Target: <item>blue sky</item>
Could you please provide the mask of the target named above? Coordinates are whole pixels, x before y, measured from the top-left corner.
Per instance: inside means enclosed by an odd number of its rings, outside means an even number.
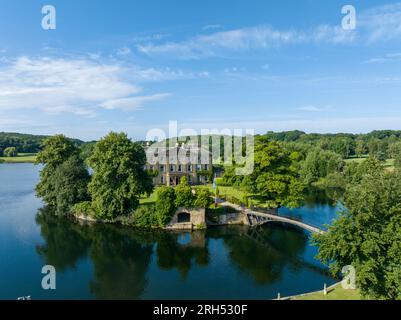
[[[167,128],[169,120],[178,121],[179,128],[208,129],[253,129],[258,133],[297,129],[309,132],[365,132],[375,129],[401,129],[401,2],[391,1],[284,0],[278,1],[254,0],[216,0],[189,1],[185,0],[133,1],[52,0],[46,1],[0,0],[0,130],[42,134],[62,133],[86,140],[99,138],[111,130],[127,132],[132,138],[143,139],[150,128]],[[57,30],[41,29],[41,7],[47,4],[55,5],[57,15]],[[354,5],[357,16],[356,30],[342,30],[342,7],[346,4]]]

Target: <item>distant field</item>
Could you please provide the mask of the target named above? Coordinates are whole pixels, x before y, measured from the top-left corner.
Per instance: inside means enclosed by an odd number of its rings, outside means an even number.
[[[4,160],[2,161],[0,161],[0,162],[9,163],[34,163],[36,160],[36,154],[30,153],[19,153],[17,157],[0,157],[0,160]]]
[[[345,159],[345,162],[353,162],[360,163],[366,160],[368,158],[351,158],[349,159]]]
[[[394,170],[394,159],[388,159],[384,162],[384,166],[386,170],[390,171]],[[361,157],[363,158],[354,158],[346,159],[345,162],[355,162],[360,163],[366,160],[366,157]]]

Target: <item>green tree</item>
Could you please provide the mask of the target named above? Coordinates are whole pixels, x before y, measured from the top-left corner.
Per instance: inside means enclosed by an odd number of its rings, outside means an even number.
[[[175,202],[176,207],[181,207],[190,208],[194,207],[194,202],[195,198],[191,188],[186,178],[184,177],[182,178],[181,179],[180,183],[175,189],[175,193],[176,197]]]
[[[42,150],[38,153],[36,162],[42,164],[55,168],[62,163],[71,156],[79,154],[79,150],[71,140],[67,138],[63,135],[55,135],[44,140],[41,146]]]
[[[339,218],[329,228],[328,233],[314,236],[314,242],[319,248],[318,258],[330,265],[333,274],[339,274],[344,266],[350,265],[355,268],[357,285],[364,296],[376,298],[401,299],[401,273],[400,269],[401,261],[401,176],[400,172],[390,174],[381,169],[375,172],[365,174],[360,183],[349,185],[345,193],[344,199],[346,210],[342,212]]]
[[[68,139],[62,135],[55,135],[44,140],[42,144],[42,151],[39,152],[36,160],[38,164],[42,164],[44,166],[40,173],[40,180],[35,189],[37,196],[42,198],[47,205],[56,208],[58,203],[57,190],[64,189],[59,182],[56,188],[56,181],[55,176],[59,166],[61,165],[71,157],[78,156],[80,150]]]
[[[347,164],[344,171],[345,178],[347,184],[359,184],[365,175],[372,175],[383,170],[383,166],[379,160],[374,157],[370,157],[360,163],[352,162]]]
[[[88,184],[91,179],[86,166],[81,158],[75,155],[74,155],[58,166],[53,175],[50,179],[53,186],[54,196],[56,199],[56,205],[55,209],[57,214],[61,214],[68,213],[74,204],[90,200],[88,192]]]
[[[361,139],[360,139],[356,141],[356,147],[355,152],[358,157],[360,157],[366,154],[367,152],[367,147],[365,141]]]
[[[176,197],[174,189],[170,187],[166,186],[162,186],[156,189],[157,198],[155,208],[158,223],[160,226],[164,226],[170,222],[176,210],[176,204],[175,206]]]
[[[321,178],[325,178],[328,175],[333,173],[340,172],[344,164],[342,157],[338,154],[334,152],[321,149],[317,148],[309,152],[305,160],[301,165],[301,176],[306,185],[310,185],[317,181]]]
[[[212,195],[209,189],[205,188],[198,188],[196,191],[194,206],[200,208],[208,208],[213,204],[213,200]]]
[[[388,155],[385,153],[387,152],[386,143],[382,140],[375,138],[377,139],[371,139],[368,144],[369,153],[371,156],[375,156],[380,152],[382,152],[386,155],[384,156]]]
[[[17,149],[14,147],[7,147],[3,152],[4,156],[7,157],[16,157],[18,154]]]
[[[386,154],[382,151],[381,150],[379,151],[375,154],[375,158],[376,158],[380,161],[385,161],[386,159]]]
[[[156,227],[160,226],[158,219],[157,220],[156,208],[154,204],[151,204],[147,205],[141,205],[134,211],[133,215],[134,221],[133,220],[133,225],[137,227],[141,227],[145,228]]]
[[[113,219],[122,215],[127,215],[131,213],[138,207],[140,194],[149,193],[153,190],[152,179],[144,169],[146,162],[146,156],[143,147],[137,143],[133,143],[124,133],[116,133],[112,132],[95,144],[91,156],[86,160],[94,172],[89,187],[89,191],[92,197],[93,206],[98,218]]]
[[[292,208],[301,205],[303,200],[303,192],[304,186],[299,180],[299,176],[297,170],[290,152],[285,149],[277,142],[270,142],[262,137],[255,145],[254,166],[254,170],[252,174],[243,178],[242,186],[250,193],[258,195],[268,206],[273,207],[287,206]]]
[[[401,141],[400,141],[393,143],[389,145],[388,150],[388,154],[390,158],[396,158],[400,153],[401,155]]]
[[[399,154],[395,156],[394,166],[398,169],[401,169],[401,151]]]

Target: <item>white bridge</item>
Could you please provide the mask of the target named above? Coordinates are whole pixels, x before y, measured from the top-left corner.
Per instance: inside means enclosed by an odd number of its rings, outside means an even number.
[[[291,218],[281,216],[273,214],[258,212],[249,209],[245,209],[244,214],[245,212],[247,223],[251,227],[263,225],[263,224],[274,221],[283,223],[293,225],[311,232],[321,234],[325,233],[325,231],[319,228]]]

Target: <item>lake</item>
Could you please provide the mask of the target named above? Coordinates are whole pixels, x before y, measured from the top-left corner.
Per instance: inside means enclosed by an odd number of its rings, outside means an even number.
[[[191,233],[176,233],[160,231],[148,232],[120,226],[108,225],[81,225],[64,218],[57,217],[43,209],[42,201],[34,196],[34,187],[38,181],[40,168],[31,164],[0,164],[0,299],[12,299],[29,295],[34,299],[274,299],[279,292],[282,297],[322,289],[324,284],[334,284],[336,280],[328,276],[326,268],[314,258],[318,250],[310,245],[310,236],[308,232],[272,223],[257,229],[250,229],[244,226],[218,227]],[[323,225],[331,222],[339,208],[317,197],[310,197],[303,208],[291,211],[284,208],[280,210],[280,214],[291,215],[316,225]],[[41,286],[42,277],[41,270],[44,265],[53,265],[57,272],[57,290],[43,290]]]

